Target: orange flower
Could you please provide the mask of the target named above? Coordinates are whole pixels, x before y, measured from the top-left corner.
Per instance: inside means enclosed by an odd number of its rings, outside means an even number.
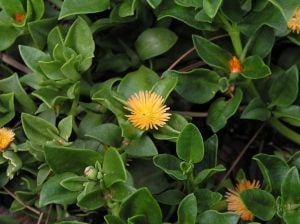
[[[289,20],[287,25],[290,30],[292,30],[292,32],[300,33],[300,8],[298,8],[295,12],[290,20]]]
[[[236,56],[234,56],[230,59],[229,64],[229,68],[231,73],[240,73],[242,70],[242,66],[239,60]]]
[[[9,145],[13,142],[15,134],[13,131],[7,128],[0,128],[0,150],[4,151],[5,149],[9,147]]]
[[[164,101],[163,97],[159,95],[154,92],[148,91],[141,91],[135,94],[128,99],[125,109],[129,110],[132,114],[126,116],[132,124],[134,126],[143,130],[154,129],[158,130],[158,127],[163,127],[169,119],[171,114],[165,112],[170,108],[164,105]]]
[[[234,190],[229,189],[229,192],[226,192],[226,200],[228,204],[228,210],[231,211],[239,213],[242,220],[245,221],[249,221],[253,220],[254,216],[251,211],[247,208],[240,197],[240,193],[245,190],[250,189],[259,188],[260,186],[260,182],[255,180],[252,182],[248,180],[243,180],[237,184]]]
[[[15,18],[16,23],[22,23],[23,22],[25,18],[25,14],[21,13],[16,13]]]

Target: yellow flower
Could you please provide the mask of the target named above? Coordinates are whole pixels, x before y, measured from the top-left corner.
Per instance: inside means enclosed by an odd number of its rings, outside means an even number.
[[[253,220],[254,216],[251,211],[247,208],[240,197],[240,193],[245,190],[250,189],[259,188],[260,186],[260,182],[255,180],[252,182],[248,180],[243,180],[237,184],[234,190],[229,189],[229,192],[226,192],[226,200],[228,204],[228,210],[231,211],[239,213],[242,220],[245,221],[249,221]]]
[[[230,59],[229,64],[229,68],[231,73],[240,73],[242,70],[242,66],[239,60],[236,56],[234,56]]]
[[[300,8],[298,8],[295,12],[290,20],[289,20],[287,25],[289,29],[293,31],[293,32],[300,33]]]
[[[15,134],[11,129],[5,128],[0,128],[0,150],[4,151],[5,149],[9,147],[9,145],[13,142]]]
[[[143,130],[156,129],[157,131],[158,127],[163,127],[169,119],[171,114],[165,112],[170,108],[164,105],[164,101],[163,97],[159,95],[154,92],[148,91],[141,91],[136,93],[129,98],[126,105],[125,109],[129,110],[132,114],[126,116],[132,124],[134,126]]]

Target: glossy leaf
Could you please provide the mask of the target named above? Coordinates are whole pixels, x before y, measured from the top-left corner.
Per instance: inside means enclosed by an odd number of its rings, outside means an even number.
[[[104,123],[106,124],[102,124],[93,128],[86,133],[85,136],[90,137],[99,141],[102,143],[112,146],[114,146],[116,147],[120,146],[122,141],[121,130],[117,125],[110,123]]]
[[[14,94],[15,99],[16,99],[18,104],[21,105],[22,111],[23,112],[29,113],[33,113],[36,111],[36,107],[33,101],[30,97],[26,92],[22,86],[19,79],[17,74],[16,73],[10,76],[11,77],[5,78],[0,80],[0,89],[5,93],[9,93],[13,92]]]
[[[71,172],[81,175],[83,174],[84,170],[87,166],[94,166],[96,161],[102,161],[102,157],[99,153],[92,150],[86,149],[82,149],[67,147],[51,144],[47,144],[44,149],[45,153],[46,160],[51,169],[56,173]]]
[[[217,132],[225,126],[227,122],[227,120],[235,114],[242,100],[243,96],[243,92],[239,89],[237,89],[235,93],[234,97],[227,101],[226,101],[222,98],[220,98],[215,101],[211,104],[208,112],[208,116],[206,122],[211,128],[214,132]]]
[[[220,76],[216,72],[206,69],[196,69],[189,72],[166,71],[163,76],[170,77],[176,77],[178,80],[175,90],[183,97],[189,101],[193,103],[197,103],[202,104],[207,102],[213,98],[219,89],[219,82]]]
[[[78,194],[79,193],[70,191],[64,188],[60,185],[60,182],[67,178],[74,176],[76,176],[72,173],[63,173],[50,177],[43,185],[40,194],[39,202],[39,206],[43,207],[49,204],[54,203],[63,205],[67,205],[75,203]]]
[[[296,204],[300,202],[300,195],[299,191],[300,187],[300,182],[299,173],[296,167],[292,167],[287,173],[283,180],[281,187],[281,196],[283,203],[287,205],[290,204]]]
[[[191,124],[187,124],[180,134],[176,143],[176,152],[179,158],[188,162],[196,163],[200,162],[203,158],[204,154],[204,145],[202,136],[200,132],[197,127],[193,124],[189,123]]]
[[[228,64],[231,58],[231,57],[228,52],[217,45],[206,39],[200,36],[195,36],[194,34],[193,39],[194,46],[199,56],[209,65],[223,70],[229,72],[229,64]]]
[[[77,205],[81,208],[90,210],[94,210],[99,208],[105,205],[105,199],[103,198],[103,194],[101,190],[100,189],[88,193],[83,196],[78,200]]]
[[[153,224],[162,223],[162,215],[160,207],[147,188],[141,188],[135,192],[130,196],[121,204],[120,209],[119,215],[122,219],[126,220],[132,217],[137,215],[141,215],[145,216],[145,221],[149,224]]]
[[[146,135],[145,135],[140,138],[130,141],[128,145],[124,148],[125,152],[130,156],[137,157],[147,157],[154,156],[158,154],[156,147],[150,138]]]
[[[65,17],[78,14],[85,14],[92,13],[101,12],[109,8],[110,4],[110,1],[108,0],[91,0],[87,1],[83,0],[65,0],[62,5],[62,7],[59,15],[59,19],[65,18]]]
[[[177,41],[177,37],[175,33],[168,29],[164,28],[151,28],[144,31],[144,32],[140,34],[135,43],[135,47],[139,55],[142,60],[146,60],[155,57],[164,53],[170,49],[176,42]]]
[[[103,179],[106,187],[110,187],[112,185],[117,182],[125,182],[127,178],[126,170],[120,154],[119,153],[115,148],[110,148],[105,152],[103,162],[103,169],[104,175]]]
[[[196,222],[197,210],[197,201],[195,195],[191,193],[191,194],[188,195],[180,202],[177,213],[178,217],[178,223],[181,224],[190,223],[194,223]]]
[[[240,195],[241,198],[246,207],[257,217],[262,220],[265,221],[271,220],[275,214],[276,210],[275,199],[272,194],[263,190],[259,189],[248,189],[241,192]]]
[[[142,66],[136,71],[128,73],[124,78],[123,78],[118,87],[118,93],[126,99],[127,99],[131,96],[140,91],[147,90],[151,90],[153,85],[158,81],[159,81],[159,78],[157,74],[152,70],[146,67]]]
[[[244,68],[243,69],[241,72],[242,76],[249,79],[260,79],[265,77],[271,74],[270,68],[267,66],[259,56],[254,55],[254,56],[247,57],[243,63]]]
[[[264,154],[258,154],[252,158],[256,161],[261,171],[264,178],[264,182],[265,188],[266,190],[271,191],[275,193],[279,193],[280,192],[281,184],[289,169],[289,168],[286,162],[276,156]]]
[[[293,66],[286,71],[286,72],[281,75],[275,80],[274,81],[269,91],[269,94],[271,98],[271,102],[272,104],[277,106],[286,107],[292,104],[295,100],[298,94],[299,88],[299,79],[298,70],[296,66]]]
[[[180,167],[181,160],[180,160],[176,157],[172,155],[166,154],[160,154],[156,156],[153,159],[154,164],[161,169],[170,176],[178,180],[185,180],[187,177],[182,171]]]
[[[221,213],[217,211],[213,210],[208,210],[199,215],[197,220],[199,224],[237,224],[239,221],[240,217],[237,213],[229,212]]]
[[[58,136],[58,129],[52,125],[52,124],[45,120],[39,117],[28,114],[23,113],[21,117],[24,131],[29,140],[39,144],[44,144],[48,141],[52,141],[55,137],[56,136]]]
[[[2,127],[13,119],[15,115],[14,100],[14,95],[13,93],[10,93],[6,94],[1,94],[0,97],[0,127]]]
[[[244,110],[241,116],[242,119],[252,119],[256,120],[265,121],[269,119],[271,115],[271,113],[266,104],[259,98],[253,98]]]
[[[214,18],[216,15],[223,1],[224,0],[216,0],[218,1],[210,0],[203,0],[203,7],[206,13],[210,18]]]

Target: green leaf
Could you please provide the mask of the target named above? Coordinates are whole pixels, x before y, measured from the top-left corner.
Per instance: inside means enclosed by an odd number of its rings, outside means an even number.
[[[270,68],[266,65],[260,57],[256,55],[246,58],[245,61],[243,63],[244,68],[243,69],[241,72],[241,75],[249,79],[260,79],[265,77],[271,74]]]
[[[8,2],[4,0],[0,0],[0,6],[7,14],[13,18],[15,17],[16,13],[25,13],[22,3],[23,2],[21,2],[17,0],[12,0]]]
[[[195,193],[197,200],[198,213],[200,214],[205,211],[214,208],[214,206],[218,206],[217,203],[222,203],[221,201],[223,197],[222,194],[215,192],[205,188],[206,189],[198,189]]]
[[[196,163],[200,162],[203,158],[204,154],[204,145],[202,136],[200,132],[197,127],[193,124],[189,123],[191,124],[187,124],[180,134],[176,143],[176,152],[179,158],[188,162]]]
[[[76,175],[72,173],[63,173],[50,177],[42,186],[42,188],[40,193],[39,204],[40,207],[43,207],[49,204],[55,203],[56,204],[66,205],[73,204],[77,201],[76,200],[78,194],[79,193],[70,191],[64,188],[60,185],[60,182],[67,178],[71,177]]]
[[[35,20],[39,20],[43,17],[45,9],[44,1],[42,0],[31,0],[33,11],[34,17],[31,19]],[[28,9],[27,12],[28,14]]]
[[[128,73],[124,78],[123,78],[118,87],[118,93],[126,99],[127,99],[131,96],[140,91],[147,90],[151,90],[154,84],[159,81],[159,78],[157,74],[152,70],[144,66],[142,66],[136,71]]]
[[[240,217],[237,213],[229,212],[221,213],[217,211],[213,210],[208,210],[199,215],[197,220],[199,224],[237,224],[239,221]]]
[[[137,139],[131,140],[127,146],[124,149],[126,153],[127,154],[134,157],[149,157],[154,156],[158,154],[156,147],[152,141],[147,135],[143,135],[142,137]]]
[[[182,171],[180,167],[181,161],[176,157],[172,155],[166,154],[159,154],[153,158],[153,162],[155,166],[159,167],[161,169],[167,174],[172,177],[178,180],[185,180],[187,177]]]
[[[92,150],[86,149],[81,149],[69,147],[60,146],[51,144],[46,144],[44,150],[47,163],[50,167],[55,173],[72,172],[82,176],[84,169],[88,166],[94,166],[96,161],[102,161],[102,156],[98,153]],[[71,158],[71,163],[70,161]]]
[[[255,36],[255,40],[250,50],[250,55],[257,55],[261,57],[261,58],[265,58],[271,51],[274,45],[275,41],[275,35],[274,30],[269,27],[263,26],[262,28],[258,30]]]
[[[16,152],[10,151],[11,150],[7,150],[2,153],[3,158],[5,158],[8,162],[8,166],[6,172],[7,177],[10,177],[8,178],[13,179],[15,173],[21,169],[23,164],[21,159]]]
[[[197,209],[197,201],[195,196],[192,192],[191,194],[187,195],[180,203],[177,211],[178,221],[179,224],[192,223],[196,223]]]
[[[59,16],[59,19],[65,18],[65,17],[78,14],[84,14],[100,12],[104,11],[110,7],[110,1],[108,0],[88,0],[90,1],[82,0],[64,0],[62,6]]]
[[[300,187],[300,182],[299,173],[296,167],[291,167],[293,168],[290,168],[283,180],[282,184],[281,185],[281,194],[282,202],[288,207],[289,204],[299,204],[300,202],[300,195],[299,191]],[[289,209],[287,209],[287,212],[290,212]]]
[[[36,111],[36,107],[33,101],[23,88],[16,73],[14,73],[14,74],[7,78],[1,79],[0,82],[0,89],[5,93],[9,93],[13,92],[18,104],[21,106],[21,110],[20,111],[29,113],[33,113]],[[17,108],[17,105],[14,106]]]
[[[86,194],[78,200],[77,205],[81,208],[90,210],[94,210],[99,208],[105,205],[105,200],[103,197],[103,193],[101,189],[100,189],[93,191]]]
[[[137,5],[137,1],[135,0],[126,0],[122,2],[118,9],[119,16],[122,17],[133,16]]]
[[[61,186],[70,191],[82,191],[84,188],[84,183],[88,181],[88,178],[83,176],[72,176],[68,178],[67,178],[60,182]]]
[[[295,66],[290,67],[287,71],[276,78],[273,82],[271,87],[269,91],[269,94],[271,98],[271,101],[272,105],[280,106],[282,107],[286,107],[290,105],[296,100],[298,93],[299,86],[299,82],[298,71],[297,66],[293,65]]]
[[[172,77],[166,77],[162,78],[155,83],[151,90],[161,96],[165,99],[167,99],[176,86],[177,84],[177,80],[179,79]]]
[[[295,11],[299,6],[299,1],[295,0],[291,0],[287,2],[288,1],[280,0],[269,0],[270,4],[271,3],[279,9],[284,17],[286,21],[287,22],[292,16]]]
[[[243,33],[249,36],[253,35],[256,31],[265,25],[275,30],[275,35],[286,35],[287,31],[287,24],[284,17],[278,8],[270,4],[269,4],[261,10],[259,11],[253,10],[248,13],[244,18],[242,23],[239,24],[239,30]]]
[[[300,151],[297,151],[297,152],[293,154],[293,156],[289,159],[288,163],[291,168],[293,166],[298,167],[296,168],[300,170]]]
[[[135,48],[137,52],[142,60],[146,60],[155,57],[164,53],[170,49],[176,42],[177,38],[176,34],[168,29],[164,28],[160,28],[158,27],[156,28],[150,28],[146,30],[142,33],[140,34],[135,43]]]
[[[201,163],[201,166],[204,168],[212,168],[217,166],[217,162],[218,158],[217,154],[218,150],[218,138],[216,134],[213,134],[212,136],[205,140],[204,145],[205,150],[204,157]]]
[[[103,162],[103,171],[104,175],[103,179],[106,187],[108,188],[109,187],[115,183],[120,182],[125,182],[127,178],[126,170],[122,159],[120,154],[119,153],[116,149],[112,147],[105,151]]]
[[[0,127],[2,127],[12,120],[13,119],[15,115],[14,98],[14,94],[12,93],[8,93],[6,94],[1,94],[0,97]]]
[[[39,117],[24,113],[23,112],[21,116],[22,124],[23,128],[26,135],[29,140],[34,142],[35,143],[40,144],[44,144],[48,141],[52,141],[55,137],[56,136],[58,136],[58,132],[57,128],[47,121]]]
[[[274,192],[274,194],[278,194],[280,192],[281,184],[289,169],[289,168],[286,162],[276,156],[264,154],[258,154],[253,157],[253,158],[257,163],[261,171],[264,178],[264,182],[265,188],[266,190]]]
[[[244,110],[241,116],[241,119],[252,119],[256,120],[265,121],[269,119],[271,115],[271,113],[266,104],[259,98],[255,98],[251,100]]]
[[[237,89],[235,93],[234,97],[227,101],[224,100],[224,98],[220,98],[215,101],[210,105],[206,122],[211,128],[214,132],[217,132],[225,126],[227,122],[227,120],[235,114],[242,100],[243,96],[243,92],[239,89]]]
[[[60,138],[61,136],[64,140],[68,141],[69,137],[70,137],[72,132],[72,127],[73,117],[74,116],[70,115],[66,117],[59,122],[58,127]]]
[[[241,192],[240,195],[241,198],[246,207],[257,217],[262,220],[265,221],[271,220],[275,214],[276,210],[275,197],[274,199],[273,195],[266,191],[259,189],[248,189]]]
[[[203,7],[206,13],[210,18],[214,18],[216,15],[219,9],[222,4],[223,0],[203,0]]]
[[[275,117],[278,118],[279,118],[294,126],[300,127],[300,106],[296,105],[292,105],[288,107],[278,108],[272,112]]]
[[[229,66],[228,64],[231,58],[228,52],[217,45],[206,39],[200,36],[192,35],[194,46],[195,47],[198,54],[208,65],[221,69],[227,72],[229,72]]]
[[[292,224],[299,223],[300,221],[300,209],[298,208],[299,209],[295,209],[295,210],[284,213],[283,218],[286,224]]]
[[[0,43],[0,51],[6,50],[8,48],[14,43],[18,36],[20,36],[22,32],[23,31],[14,27],[6,26],[1,25],[0,28],[0,36],[2,37]]]
[[[177,205],[181,202],[185,195],[180,191],[177,189],[170,189],[172,190],[168,190],[160,194],[155,197],[157,201],[163,204],[170,205]]]
[[[107,123],[94,127],[85,134],[85,136],[90,137],[99,141],[102,143],[112,146],[113,146],[117,147],[121,145],[122,140],[121,131],[120,127],[114,124],[110,123]]]
[[[174,4],[171,5],[165,8],[164,8],[162,3],[162,9],[164,10],[158,11],[159,13],[157,17],[157,20],[161,20],[167,18],[173,18],[182,22],[189,26],[199,30],[213,30],[216,29],[210,25],[212,24],[206,23],[200,23],[194,19],[197,13],[197,11],[192,7],[185,7]]]
[[[47,37],[50,30],[55,26],[57,22],[56,18],[46,18],[48,19],[44,19],[35,21],[28,23],[28,30],[35,44],[39,49],[43,49],[47,41]]]
[[[51,172],[51,170],[47,164],[45,164],[39,167],[39,171],[38,171],[36,180],[37,182],[37,186],[41,186],[46,180],[50,174]]]
[[[225,171],[227,169],[222,165],[217,165],[216,167],[212,168],[204,169],[199,172],[196,176],[194,180],[195,184],[200,184],[208,178],[217,173]]]
[[[111,215],[105,215],[104,218],[107,224],[125,224],[119,217]]]
[[[180,133],[188,123],[186,119],[182,116],[178,114],[173,113],[171,116],[171,117],[167,124],[165,125],[157,131],[154,132],[153,135],[156,139],[162,140],[177,141],[177,139]]]
[[[178,80],[177,85],[175,89],[179,94],[187,100],[193,103],[197,103],[202,104],[207,102],[213,98],[219,89],[219,82],[220,76],[216,72],[206,69],[194,69],[193,71],[187,72],[170,71],[166,71],[163,75],[167,77],[176,77]]]
[[[42,75],[42,71],[39,65],[39,62],[42,61],[50,61],[51,59],[49,55],[38,49],[32,47],[21,45],[19,47],[20,54],[25,63],[29,68],[38,73],[41,73]]]
[[[162,215],[160,207],[147,188],[140,188],[130,196],[121,204],[120,209],[119,216],[124,220],[126,220],[132,217],[137,215],[141,215],[145,216],[146,220],[145,224],[146,223],[151,224],[155,224],[162,223]]]
[[[162,1],[163,0],[146,0],[149,5],[154,9],[158,7]]]
[[[79,66],[79,71],[83,71],[87,70],[90,66],[92,62],[91,60],[94,56],[95,45],[91,30],[89,26],[85,20],[80,17],[78,17],[72,25],[69,30],[66,36],[64,44],[65,46],[70,48],[76,51],[76,53],[82,56],[83,58]]]

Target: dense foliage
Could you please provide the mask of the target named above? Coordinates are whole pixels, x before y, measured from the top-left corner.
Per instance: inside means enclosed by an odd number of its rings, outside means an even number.
[[[165,223],[194,224],[279,223],[300,224],[300,152],[300,99],[299,95],[300,41],[300,0],[88,0],[0,0],[0,131],[0,212],[0,223],[10,224],[22,222],[69,224],[99,223],[116,224],[154,224]]]

